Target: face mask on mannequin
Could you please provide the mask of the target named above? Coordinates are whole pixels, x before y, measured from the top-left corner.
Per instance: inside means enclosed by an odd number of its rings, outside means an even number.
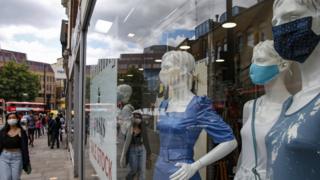
[[[257,85],[264,85],[266,84],[275,78],[280,72],[278,66],[279,65],[275,65],[263,66],[252,63],[250,67],[250,77],[253,83]]]
[[[13,126],[17,124],[18,120],[16,119],[8,119],[8,124],[11,126]]]
[[[314,50],[320,41],[320,35],[317,35],[312,29],[312,25],[313,17],[305,17],[297,20],[280,25],[273,27],[274,45],[276,50],[282,58],[289,60],[296,61],[302,64],[307,59]]]
[[[123,100],[124,98],[124,97],[121,93],[117,92],[117,101],[119,102]]]

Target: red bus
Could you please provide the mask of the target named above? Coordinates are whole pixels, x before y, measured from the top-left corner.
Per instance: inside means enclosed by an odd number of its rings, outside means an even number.
[[[6,102],[6,111],[9,112],[14,112],[12,111],[19,112],[24,112],[31,111],[31,110],[35,112],[44,112],[45,110],[45,103],[31,102],[21,102],[10,101]]]

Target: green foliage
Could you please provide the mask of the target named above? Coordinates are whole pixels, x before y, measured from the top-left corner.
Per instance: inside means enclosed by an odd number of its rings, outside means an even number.
[[[18,64],[14,62],[7,62],[0,70],[0,97],[5,99],[7,101],[34,101],[34,100],[38,95],[39,90],[40,86],[40,81],[37,75],[33,74],[28,70],[28,66],[24,64]]]

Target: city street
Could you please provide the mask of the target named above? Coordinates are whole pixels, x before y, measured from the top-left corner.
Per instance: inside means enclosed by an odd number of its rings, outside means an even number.
[[[50,149],[47,144],[47,136],[41,136],[40,139],[35,139],[34,143],[34,147],[29,147],[30,158],[32,167],[32,172],[29,176],[23,172],[22,180],[74,180],[73,175],[72,165],[68,151],[65,148],[64,144],[60,145],[60,149]]]

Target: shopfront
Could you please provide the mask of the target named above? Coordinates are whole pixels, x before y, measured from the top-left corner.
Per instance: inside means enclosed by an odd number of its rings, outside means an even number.
[[[261,138],[259,134],[266,129],[257,125],[255,131],[258,137],[252,137],[250,125],[244,126],[247,121],[256,118],[258,124],[268,122],[266,116],[270,112],[270,119],[278,119],[283,103],[291,95],[300,91],[302,85],[298,63],[284,60],[278,49],[274,49],[280,42],[273,42],[276,30],[272,25],[274,0],[255,1],[195,0],[160,1],[134,0],[129,2],[114,0],[105,1],[101,0],[88,1],[83,0],[76,4],[77,14],[75,22],[72,28],[68,71],[68,89],[67,108],[69,119],[69,146],[73,159],[75,174],[81,179],[160,179],[179,179],[183,178],[223,180],[248,177],[244,172],[245,167],[251,170],[254,166],[258,167],[257,172],[265,176],[265,170],[258,169],[267,164],[257,165],[255,161],[256,156],[251,156],[252,163],[243,163],[239,152],[244,151],[254,154],[262,148],[267,148],[264,142],[251,142],[253,138]],[[272,128],[274,121],[263,126]],[[272,94],[274,102],[268,101]],[[242,169],[244,174],[235,174]],[[298,137],[293,133],[290,137]],[[270,74],[267,78],[263,73]]]

